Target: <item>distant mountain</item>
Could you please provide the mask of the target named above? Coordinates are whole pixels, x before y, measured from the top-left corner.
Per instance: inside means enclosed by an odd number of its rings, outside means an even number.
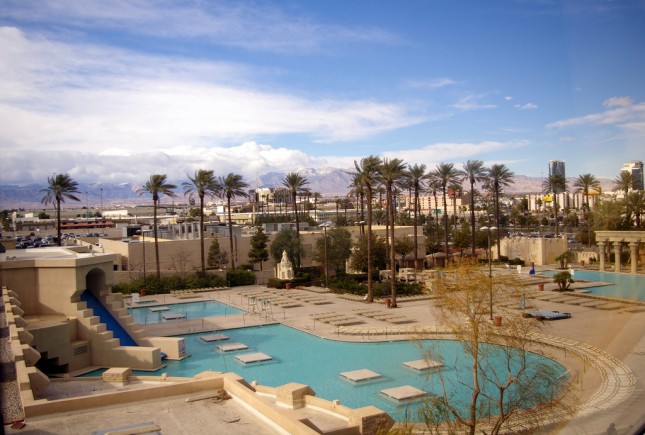
[[[88,204],[91,208],[104,207],[113,207],[117,205],[137,205],[150,203],[149,195],[140,196],[137,192],[142,185],[129,183],[110,184],[106,183],[95,183],[89,184],[79,183],[80,202],[66,201],[64,207],[82,208]],[[297,171],[309,181],[308,187],[313,192],[318,192],[326,196],[345,195],[351,182],[353,169],[326,168],[302,168]],[[47,185],[30,184],[21,186],[15,185],[0,185],[0,210],[19,208],[35,210],[45,208],[41,202],[43,195],[41,191]],[[542,189],[543,177],[531,177],[520,175],[515,175],[513,184],[504,189],[511,194],[539,193]],[[259,187],[282,187],[282,181],[286,173],[272,172],[260,176],[258,182]],[[612,180],[606,179],[601,179],[602,191],[610,191],[613,186]],[[567,178],[568,184],[572,188],[575,178]],[[256,187],[256,183],[252,180],[246,180],[252,188]],[[175,182],[179,187],[183,180]],[[470,188],[465,183],[463,188]],[[181,203],[184,199],[177,199]]]

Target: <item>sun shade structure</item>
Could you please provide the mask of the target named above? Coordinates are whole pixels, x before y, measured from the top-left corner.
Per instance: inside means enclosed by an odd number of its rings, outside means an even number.
[[[248,349],[248,346],[242,343],[229,343],[231,344],[226,344],[218,345],[216,348],[222,352],[230,352],[235,351],[244,350]]]
[[[147,309],[151,312],[159,312],[166,311],[170,310],[170,308],[165,306],[160,306],[162,307],[152,307]]]
[[[426,370],[443,367],[442,363],[430,360],[421,359],[417,360],[405,362],[402,364],[410,368],[420,371]]]
[[[230,338],[229,337],[223,334],[210,334],[212,335],[208,335],[202,336],[200,338],[201,340],[206,342],[221,341],[227,340]]]
[[[165,314],[161,317],[165,320],[177,320],[184,319],[187,317],[183,314]]]
[[[381,374],[375,372],[368,369],[362,369],[358,370],[345,372],[340,373],[340,375],[347,379],[355,382],[359,382],[369,380],[380,378]]]
[[[426,396],[428,393],[424,391],[409,385],[397,387],[381,390],[381,393],[390,398],[394,399],[398,401],[410,400]]]
[[[269,361],[273,359],[272,357],[262,352],[257,352],[259,353],[254,353],[239,355],[235,357],[235,359],[245,364],[249,364],[254,363]]]

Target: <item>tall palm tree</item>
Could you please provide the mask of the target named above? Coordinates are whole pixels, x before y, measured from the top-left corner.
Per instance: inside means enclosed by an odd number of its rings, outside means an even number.
[[[220,186],[219,194],[222,199],[226,198],[227,202],[227,206],[229,230],[230,251],[231,267],[234,271],[235,267],[235,261],[233,237],[233,225],[231,213],[231,199],[239,196],[244,197],[249,196],[245,190],[249,185],[243,181],[242,175],[230,173],[225,177],[220,177],[218,182]]]
[[[414,218],[413,222],[414,228],[414,260],[415,268],[418,268],[418,243],[417,239],[418,225],[418,214],[420,206],[419,201],[419,193],[424,187],[424,182],[428,177],[425,164],[415,164],[413,165],[408,165],[405,175],[410,187],[413,191],[413,212]]]
[[[452,216],[453,225],[456,227],[458,221],[457,217],[457,208],[456,201],[457,197],[460,197],[463,191],[463,188],[459,180],[453,182],[448,186],[448,190],[452,197],[453,207],[453,218]]]
[[[488,181],[487,174],[487,169],[484,165],[483,161],[479,160],[468,160],[463,164],[461,173],[463,181],[468,180],[470,187],[470,192],[469,196],[470,204],[471,243],[472,256],[476,255],[475,254],[476,237],[475,228],[475,183],[484,183]]]
[[[294,172],[292,172],[285,175],[284,179],[282,180],[282,184],[288,189],[291,195],[296,225],[296,234],[299,239],[299,219],[297,207],[297,196],[300,192],[310,190],[305,187],[309,182],[306,178],[299,174]]]
[[[614,186],[613,191],[622,191],[626,197],[629,191],[629,190],[633,188],[633,179],[632,174],[628,171],[621,171],[617,177],[614,181]]]
[[[600,186],[600,182],[595,176],[590,173],[578,175],[578,178],[574,181],[574,185],[577,193],[582,192],[584,197],[583,210],[586,208],[587,212],[590,210],[589,201],[589,193],[590,189],[599,190]]]
[[[488,182],[494,196],[494,207],[495,225],[498,229],[496,233],[497,255],[499,259],[500,255],[500,231],[499,220],[500,208],[499,197],[503,190],[503,188],[508,186],[514,183],[513,179],[514,173],[507,168],[504,164],[494,164],[489,169],[487,173]]]
[[[214,196],[218,194],[220,187],[213,170],[206,170],[200,169],[195,172],[194,177],[187,175],[189,182],[185,182],[182,184],[184,189],[184,194],[192,197],[196,196],[199,198],[200,212],[200,240],[201,270],[204,274],[206,269],[204,241],[204,198],[207,196]]]
[[[45,195],[42,199],[42,203],[46,205],[50,203],[55,203],[57,218],[57,243],[60,247],[62,243],[61,216],[61,202],[64,202],[66,198],[75,201],[81,201],[75,194],[79,194],[81,193],[78,189],[78,183],[72,179],[69,174],[58,174],[48,178],[48,187],[39,191]]]
[[[459,173],[454,167],[454,163],[439,163],[430,176],[439,184],[442,192],[445,236],[445,248],[446,260],[448,256],[449,233],[448,228],[448,217],[446,212],[447,204],[446,198],[448,185],[454,182],[458,179]]]
[[[158,203],[161,195],[165,195],[173,198],[175,195],[173,191],[177,186],[167,182],[167,176],[164,174],[155,174],[150,176],[149,180],[136,192],[141,195],[148,193],[152,195],[153,203],[153,229],[155,249],[156,269],[157,278],[160,279],[160,265],[158,243],[158,230],[157,213]]]
[[[558,200],[557,202],[558,193],[563,192],[567,190],[567,185],[566,180],[564,176],[560,174],[551,174],[545,178],[542,184],[543,193],[552,193],[553,197],[553,204],[555,223],[556,233],[556,237],[559,236],[558,209]]]
[[[317,208],[318,200],[322,198],[322,194],[319,192],[313,192],[311,196],[313,197],[314,201],[314,220],[317,221],[318,221],[318,217]]]
[[[367,297],[367,302],[372,303],[374,298],[372,276],[372,257],[373,253],[372,240],[372,211],[373,209],[372,198],[375,187],[378,182],[377,178],[382,159],[376,156],[371,155],[360,160],[360,162],[354,161],[356,172],[354,175],[359,178],[359,183],[364,186],[367,199],[367,279],[368,290]]]
[[[637,229],[641,229],[641,217],[645,212],[645,191],[641,190],[631,191],[626,197],[625,200],[626,215],[629,216],[633,215],[635,224]]]
[[[366,187],[361,184],[361,180],[358,174],[352,174],[352,180],[349,186],[350,190],[349,194],[357,197],[359,205],[357,205],[357,216],[358,218],[359,208],[360,206],[360,216],[359,221],[365,221],[364,210],[365,188]]]
[[[396,260],[395,243],[395,216],[393,204],[394,202],[394,188],[395,184],[399,183],[404,176],[406,168],[402,159],[395,158],[393,159],[384,159],[380,167],[378,178],[384,186],[386,190],[386,209],[389,217],[390,229],[390,233],[389,237],[390,241],[389,249],[391,276],[391,307],[396,308],[396,281],[395,264]]]

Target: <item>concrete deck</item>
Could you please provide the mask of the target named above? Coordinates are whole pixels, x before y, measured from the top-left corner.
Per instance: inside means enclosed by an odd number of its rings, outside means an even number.
[[[573,318],[546,323],[541,333],[533,338],[548,345],[549,354],[565,365],[577,377],[576,392],[582,405],[577,417],[559,429],[560,433],[601,434],[613,423],[620,429],[636,424],[640,419],[645,408],[645,304],[593,296],[579,291],[564,294],[551,291],[556,286],[546,281],[545,291],[528,292],[527,304],[533,310],[553,310],[571,313]],[[264,313],[231,315],[201,319],[183,319],[143,326],[149,336],[166,336],[200,332],[209,333],[222,332],[230,328],[268,324],[279,322],[291,327],[329,339],[353,341],[372,341],[427,338],[449,338],[445,329],[438,321],[433,298],[418,299],[397,298],[398,309],[389,309],[380,301],[368,305],[361,299],[326,293],[320,289],[270,290],[262,287],[248,286],[200,294],[195,300],[216,300],[246,310],[248,294],[254,294],[258,301],[264,296],[279,296],[300,302],[299,306],[290,308],[274,306],[269,316]],[[315,319],[323,313],[331,313],[342,318],[360,318],[363,324],[348,326],[335,325]],[[183,301],[170,295],[154,295],[152,304],[164,305]],[[47,419],[29,422],[30,429],[48,430],[52,433],[72,433],[47,428]],[[396,315],[411,319],[411,323],[394,325],[383,319]],[[163,421],[137,414],[137,421],[152,421],[166,429]],[[237,424],[225,425],[221,433],[232,433]],[[186,422],[196,429],[190,433],[213,433]],[[272,429],[262,425],[262,430],[253,433],[272,433]],[[361,315],[357,310],[367,310],[371,316]],[[9,433],[25,433],[14,429],[7,427]],[[612,310],[600,309],[608,304]],[[162,414],[165,408],[161,407],[156,410]],[[142,405],[153,409],[158,405]],[[531,278],[536,283],[541,281]]]

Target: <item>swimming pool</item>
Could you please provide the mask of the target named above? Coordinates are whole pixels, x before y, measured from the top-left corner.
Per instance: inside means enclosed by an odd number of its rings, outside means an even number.
[[[196,301],[184,303],[152,306],[148,306],[128,308],[128,313],[132,315],[135,321],[140,324],[147,324],[165,322],[164,316],[172,317],[176,319],[190,319],[217,316],[223,316],[237,314],[241,314],[245,311],[240,310],[228,305],[215,301]]]
[[[645,301],[645,276],[621,273],[575,270],[574,273],[574,280],[578,279],[590,281],[609,282],[616,285],[610,285],[586,288],[590,293],[600,295],[625,299],[641,301]],[[545,271],[544,274],[551,276],[560,271]]]
[[[422,401],[399,404],[380,395],[380,390],[406,385],[410,385],[432,394],[441,394],[440,379],[436,372],[420,372],[404,366],[404,362],[422,359],[425,352],[432,351],[433,355],[441,355],[444,366],[440,370],[449,388],[460,402],[468,403],[470,391],[459,384],[462,380],[467,384],[471,378],[471,361],[464,357],[462,345],[458,341],[443,340],[402,341],[370,343],[343,342],[324,339],[281,325],[278,324],[221,331],[230,339],[224,342],[204,342],[199,338],[207,333],[184,335],[190,357],[181,361],[166,361],[167,366],[158,373],[164,372],[171,376],[191,377],[206,370],[235,372],[250,382],[256,380],[261,384],[276,387],[293,381],[311,386],[319,397],[329,400],[339,399],[342,404],[352,407],[375,406],[387,412],[398,421],[417,421],[417,411],[422,405]],[[340,372],[369,369],[383,376],[375,380],[353,383],[340,377]],[[261,351],[274,359],[269,362],[244,365],[236,360],[234,356]],[[543,367],[539,362],[561,374],[567,373],[560,364],[535,354],[529,354],[534,367]],[[225,343],[243,343],[249,347],[244,351],[223,353],[217,350],[216,345]],[[140,376],[147,376],[150,372],[134,372]]]

